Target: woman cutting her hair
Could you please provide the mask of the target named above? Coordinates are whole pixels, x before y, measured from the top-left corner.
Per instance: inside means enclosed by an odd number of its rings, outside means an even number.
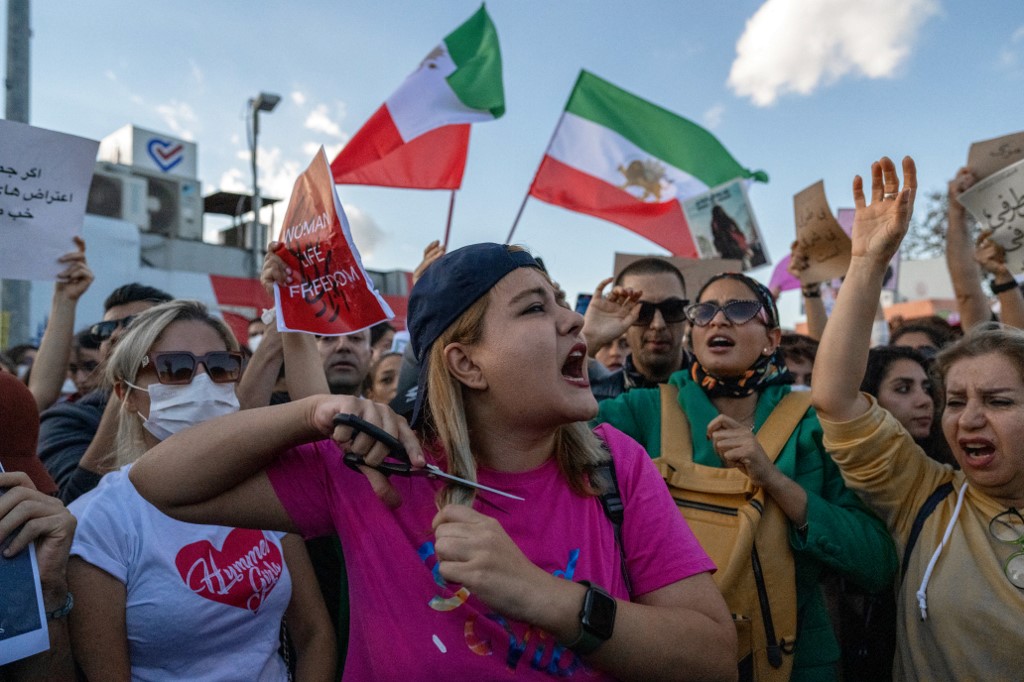
[[[347,396],[322,396],[225,417],[170,438],[136,465],[131,477],[147,499],[180,519],[295,530],[308,537],[338,533],[349,578],[352,623],[345,672],[346,679],[465,679],[577,677],[663,679],[685,671],[695,679],[731,679],[734,636],[726,608],[708,573],[712,565],[674,508],[645,452],[609,426],[593,432],[584,423],[597,412],[586,378],[581,316],[564,306],[552,284],[529,253],[499,244],[479,244],[448,253],[427,269],[410,296],[408,325],[421,370],[414,423],[419,428],[424,448],[406,422],[383,405]],[[613,489],[594,475],[610,451],[624,513],[618,525],[603,508],[600,495]],[[470,481],[469,485],[424,475],[426,465]],[[403,468],[397,444],[386,444],[395,435],[409,457]],[[409,474],[383,478],[379,465]]]
[[[849,484],[884,519],[894,537],[902,559],[903,577],[897,599],[897,650],[893,677],[912,680],[1020,679],[1021,673],[1020,621],[1024,608],[1024,519],[1019,511],[1024,505],[1024,333],[1014,329],[982,326],[940,352],[935,361],[945,389],[946,403],[941,416],[943,432],[961,471],[930,459],[907,429],[875,399],[858,391],[866,365],[871,325],[886,265],[908,230],[917,183],[914,162],[908,157],[903,160],[904,180],[902,190],[894,163],[886,157],[872,166],[870,203],[866,200],[860,176],[853,183],[856,214],[852,230],[852,261],[824,335],[815,366],[812,397],[825,429],[825,441]]]
[[[790,393],[790,380],[778,348],[781,336],[777,311],[766,286],[740,273],[723,273],[708,280],[687,312],[693,357],[691,366],[672,375],[660,389],[636,389],[601,404],[597,421],[607,423],[636,438],[659,463],[667,480],[671,479],[680,458],[701,468],[737,469],[728,476],[711,473],[711,477],[739,479],[751,496],[761,490],[766,500],[763,519],[783,517],[784,527],[773,549],[758,548],[761,560],[784,554],[792,556],[788,591],[792,594],[795,579],[795,605],[777,603],[786,593],[779,584],[767,586],[765,598],[772,606],[773,623],[752,626],[763,630],[767,649],[776,644],[784,651],[783,664],[766,666],[779,671],[792,664],[792,679],[835,679],[839,650],[819,586],[820,575],[827,566],[872,592],[890,584],[896,565],[892,544],[881,524],[844,485],[840,473],[821,444],[822,433],[815,414],[803,402],[773,462],[766,452],[762,436],[778,435],[779,428],[761,429]],[[745,614],[735,606],[729,585],[720,584],[734,613]],[[795,610],[794,632],[778,619]],[[697,535],[706,547],[715,540],[713,524],[709,535]],[[739,559],[750,565],[749,547]],[[723,561],[717,556],[720,572],[715,579],[722,579]],[[756,668],[758,643],[755,638],[753,659]],[[746,651],[740,648],[741,668]]]

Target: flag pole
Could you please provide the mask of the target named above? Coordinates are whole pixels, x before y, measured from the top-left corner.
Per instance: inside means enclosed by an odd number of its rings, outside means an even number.
[[[505,241],[505,244],[511,244],[512,238],[530,195],[530,190],[532,190],[533,183],[532,182],[519,208],[509,233]]]
[[[456,194],[457,189],[453,189],[451,192],[446,226],[443,243],[443,248],[446,249],[448,245],[451,227]]]
[[[511,243],[512,238],[530,195],[538,173],[543,162],[543,156],[538,168],[518,211],[505,243],[507,244]],[[545,148],[544,156],[546,156],[557,134],[565,112],[584,73],[582,69],[571,91],[566,104],[553,131],[548,144]]]

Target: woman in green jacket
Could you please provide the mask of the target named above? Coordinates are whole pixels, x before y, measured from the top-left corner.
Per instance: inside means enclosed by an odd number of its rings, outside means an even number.
[[[893,544],[883,525],[844,484],[839,471],[822,445],[822,430],[812,408],[803,415],[773,464],[756,439],[757,432],[790,389],[790,379],[778,349],[781,334],[776,306],[765,286],[738,273],[722,273],[707,282],[686,314],[691,323],[692,365],[670,376],[669,384],[678,388],[678,404],[689,421],[694,463],[711,467],[734,467],[743,472],[755,488],[762,488],[789,521],[788,544],[794,560],[797,606],[797,631],[792,680],[836,680],[840,653],[819,585],[822,570],[829,567],[871,593],[890,586],[897,566]],[[653,459],[662,456],[662,393],[656,389],[636,389],[600,404],[597,421],[609,423],[641,442]]]

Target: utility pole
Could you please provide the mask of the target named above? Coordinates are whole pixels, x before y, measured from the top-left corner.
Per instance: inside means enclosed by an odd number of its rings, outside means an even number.
[[[6,120],[29,123],[30,34],[30,0],[7,0],[7,34],[6,105],[5,116]],[[29,299],[32,285],[29,281],[13,280],[3,280],[0,284],[2,298],[0,324],[0,348],[29,341],[31,334],[29,327]]]

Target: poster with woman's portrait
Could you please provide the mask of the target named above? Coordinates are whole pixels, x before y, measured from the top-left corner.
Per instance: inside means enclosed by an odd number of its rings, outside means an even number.
[[[683,209],[700,258],[714,258],[740,260],[743,264],[743,271],[771,263],[746,191],[746,182],[741,179],[735,179],[683,202]]]

